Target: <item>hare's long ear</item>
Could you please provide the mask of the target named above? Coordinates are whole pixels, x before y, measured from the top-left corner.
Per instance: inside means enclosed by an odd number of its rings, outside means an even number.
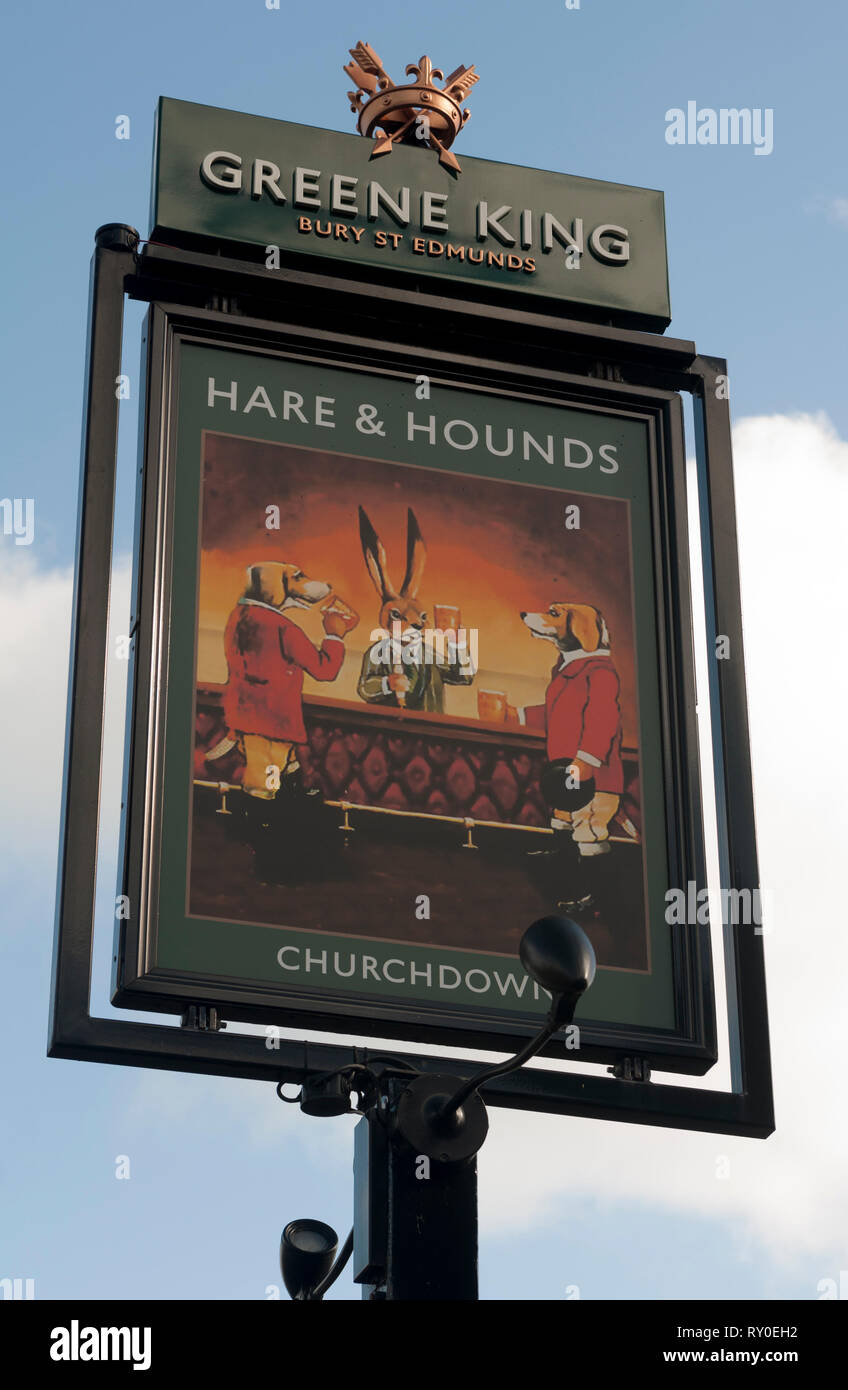
[[[367,569],[382,603],[395,592],[387,571],[387,559],[385,550],[366,512],[359,506],[359,524],[362,547]]]
[[[400,593],[402,597],[417,599],[426,559],[426,547],[415,515],[411,508],[408,511],[407,546],[407,560],[406,571]]]

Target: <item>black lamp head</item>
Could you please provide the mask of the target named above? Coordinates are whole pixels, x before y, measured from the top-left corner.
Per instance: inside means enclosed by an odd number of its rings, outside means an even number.
[[[300,1106],[303,1112],[312,1116],[327,1117],[334,1117],[350,1112],[351,1108],[350,1096],[351,1092],[350,1078],[341,1070],[328,1074],[310,1077],[304,1080],[301,1087]]]
[[[523,935],[519,949],[520,959],[528,974],[552,994],[554,1001],[552,1013],[561,1024],[569,1020],[580,997],[591,985],[596,972],[596,958],[591,942],[581,926],[570,918],[551,915],[535,921]]]
[[[303,1300],[328,1274],[335,1260],[338,1244],[337,1234],[328,1224],[312,1219],[301,1219],[289,1222],[283,1231],[280,1246],[280,1266],[285,1287],[293,1300]]]

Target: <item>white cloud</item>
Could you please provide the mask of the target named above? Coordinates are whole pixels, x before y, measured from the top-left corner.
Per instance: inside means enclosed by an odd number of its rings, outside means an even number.
[[[73,574],[72,568],[39,569],[31,552],[6,549],[0,551],[0,630],[3,634],[4,659],[0,667],[0,709],[7,736],[4,747],[4,783],[7,789],[14,783],[16,792],[0,799],[0,826],[23,837],[43,827],[42,816],[58,816],[63,768]],[[130,566],[124,556],[116,562],[110,605],[110,651],[115,652],[115,636],[127,630]],[[121,705],[126,663],[110,660],[109,694]],[[120,758],[120,748],[106,746],[107,757]],[[27,827],[30,814],[35,824]]]
[[[777,1121],[777,1132],[765,1142],[623,1125],[492,1112],[492,1135],[480,1163],[481,1209],[486,1224],[506,1230],[542,1222],[564,1196],[591,1196],[612,1205],[626,1191],[640,1202],[731,1221],[746,1239],[757,1238],[780,1260],[807,1252],[845,1255],[848,1238],[848,1117],[843,1103],[848,1017],[844,1002],[848,965],[848,927],[842,867],[848,838],[845,735],[848,676],[844,519],[848,513],[848,449],[824,415],[749,417],[733,431],[750,717],[762,883],[774,897],[765,940]],[[719,1155],[730,1158],[729,1177],[716,1178]]]
[[[0,707],[3,733],[3,792],[0,796],[0,830],[6,863],[10,868],[21,849],[56,842],[63,763],[64,706],[67,692],[67,660],[71,597],[71,571],[64,569],[40,571],[30,551],[4,547],[0,552],[0,630],[3,642],[3,659],[0,665]]]
[[[848,227],[848,198],[844,197],[838,197],[831,200],[829,205],[830,219],[844,226]]]
[[[731,1222],[741,1242],[762,1241],[778,1259],[809,1252],[844,1257],[848,1224],[848,1120],[843,1102],[848,1016],[844,1007],[848,951],[842,872],[848,836],[845,747],[848,608],[846,604],[844,520],[848,512],[848,448],[824,416],[749,417],[735,428],[736,479],[751,723],[762,878],[775,899],[766,945],[778,1131],[766,1142],[491,1110],[491,1136],[480,1158],[481,1217],[488,1230],[517,1231],[543,1224],[566,1198],[583,1197],[612,1207],[619,1199]],[[18,850],[55,841],[61,771],[70,576],[66,570],[42,572],[16,555],[6,563],[0,610],[5,649],[0,675],[1,724],[7,734],[0,822],[12,863]],[[323,1123],[311,1124],[295,1107],[281,1111],[269,1087],[191,1077],[170,1079],[143,1073],[136,1078],[131,1112],[155,1122],[167,1092],[178,1106],[220,1092],[242,1134],[260,1147],[279,1137],[280,1125],[296,1143],[335,1166],[350,1139],[334,1126],[332,1141]],[[115,765],[122,726],[118,717],[108,751]],[[730,1158],[729,1177],[716,1178],[717,1158]]]
[[[329,1120],[304,1116],[297,1105],[280,1102],[273,1087],[265,1082],[176,1073],[148,1071],[140,1072],[122,1119],[129,1127],[149,1130],[153,1122],[168,1134],[171,1144],[209,1124],[209,1115],[215,1115],[214,1126],[220,1132],[239,1135],[240,1141],[259,1152],[284,1152],[288,1161],[295,1157],[338,1177],[340,1181],[349,1180],[351,1168],[352,1130],[357,1118],[351,1116]]]
[[[21,860],[56,849],[64,768],[64,744],[73,577],[71,568],[40,569],[30,551],[0,549],[0,631],[3,635],[3,660],[0,666],[0,724],[4,732],[0,802],[0,834],[4,850],[3,863],[12,871]],[[120,764],[126,662],[111,661],[107,713],[110,728],[105,743],[107,775],[113,777]],[[130,575],[128,559],[122,558],[115,567],[110,616],[110,651],[115,652],[115,634],[126,631]],[[111,818],[112,834],[117,823],[117,811]]]

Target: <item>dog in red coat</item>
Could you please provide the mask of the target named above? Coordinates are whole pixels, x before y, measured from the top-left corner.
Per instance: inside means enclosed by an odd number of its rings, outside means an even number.
[[[256,874],[265,882],[293,882],[298,867],[302,868],[310,849],[317,854],[323,803],[319,789],[305,787],[297,749],[307,741],[301,701],[305,674],[323,683],[336,680],[345,657],[344,637],[357,626],[358,614],[334,593],[329,582],[309,579],[297,565],[267,561],[248,567],[248,585],[229,617],[224,636],[229,678],[223,692],[223,708],[230,735],[215,747],[214,757],[222,757],[235,744],[244,758],[240,833],[244,832],[256,851]],[[320,603],[325,637],[318,648],[285,611],[307,608]]]
[[[611,656],[609,632],[601,611],[590,605],[555,600],[545,612],[523,612],[519,615],[534,639],[552,642],[558,653],[543,705],[531,706],[515,711],[520,722],[545,733],[548,763],[567,772],[569,788],[577,788],[576,803],[580,801],[579,790],[582,785],[591,793],[575,810],[553,803],[551,826],[556,832],[570,830],[583,869],[583,887],[590,888],[585,872],[609,852],[609,825],[618,810],[624,785],[621,751],[622,731],[619,677]],[[594,892],[588,891],[562,905],[574,911],[594,909]]]

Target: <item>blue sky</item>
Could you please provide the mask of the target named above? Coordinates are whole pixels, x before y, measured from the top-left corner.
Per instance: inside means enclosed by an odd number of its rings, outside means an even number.
[[[6,6],[2,373],[3,431],[0,495],[36,498],[36,534],[31,548],[0,537],[0,597],[7,662],[0,683],[9,764],[0,795],[2,902],[2,1102],[6,1121],[0,1180],[6,1199],[0,1242],[0,1277],[35,1278],[38,1297],[260,1297],[278,1280],[275,1243],[286,1219],[310,1213],[346,1231],[350,1212],[350,1121],[310,1121],[257,1084],[52,1061],[44,1059],[67,653],[68,569],[73,561],[89,258],[97,225],[125,221],[146,233],[154,104],[160,94],[351,131],[343,63],[357,38],[372,42],[392,70],[427,53],[444,67],[474,62],[481,76],[461,145],[465,153],[665,190],[674,333],[730,360],[758,792],[764,870],[772,873],[778,909],[771,954],[780,1133],[766,1144],[497,1113],[481,1163],[481,1295],[490,1298],[559,1298],[575,1283],[585,1298],[816,1297],[818,1282],[848,1267],[845,1199],[838,1196],[846,1146],[845,1126],[812,1103],[828,1091],[828,1059],[846,1046],[833,973],[846,963],[832,908],[845,812],[835,794],[823,816],[803,785],[785,816],[785,789],[770,779],[774,748],[789,749],[809,712],[794,686],[772,686],[775,661],[811,609],[830,614],[829,632],[845,631],[840,536],[831,519],[844,504],[848,461],[844,342],[848,201],[843,142],[846,23],[842,0],[716,0],[706,7],[663,0],[582,0],[577,11],[556,0],[470,0],[439,15],[408,6],[326,0],[319,6],[149,0],[142,13],[104,4]],[[665,111],[694,100],[700,105],[772,108],[775,150],[761,158],[749,147],[676,147],[665,143]],[[806,784],[844,759],[839,702],[824,695],[802,743]],[[122,408],[117,552],[130,545],[136,400]],[[812,939],[811,962],[829,960],[830,984],[811,968],[800,1020],[790,982],[800,930]],[[127,313],[126,370],[136,381],[140,310]],[[529,1173],[535,1201],[514,1190],[513,1172]],[[732,1155],[731,1181],[716,1182],[715,1158]],[[119,1154],[131,1156],[130,1181],[113,1176]],[[114,138],[117,116],[130,116],[131,139]],[[828,1039],[817,1051],[808,1038],[817,1027]],[[357,1296],[345,1278],[332,1296]]]

